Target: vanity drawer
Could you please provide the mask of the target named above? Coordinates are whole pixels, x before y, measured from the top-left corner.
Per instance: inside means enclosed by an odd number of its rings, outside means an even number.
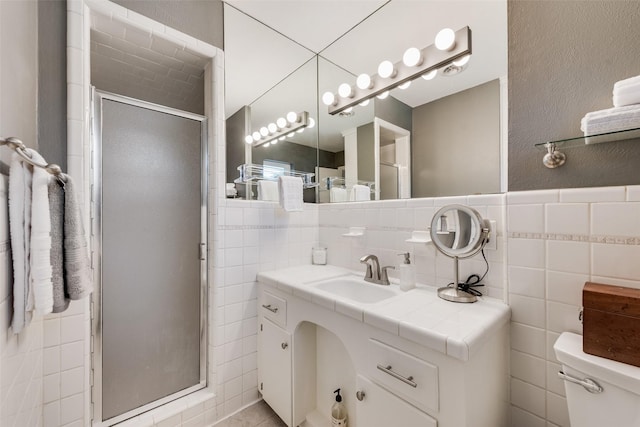
[[[286,327],[286,313],[287,309],[286,304],[286,300],[283,299],[267,292],[263,292],[263,294],[259,309],[264,317],[269,319],[282,327]]]
[[[395,394],[423,410],[439,410],[438,367],[374,339],[369,339],[370,356],[368,360],[371,377],[374,381],[386,387]]]

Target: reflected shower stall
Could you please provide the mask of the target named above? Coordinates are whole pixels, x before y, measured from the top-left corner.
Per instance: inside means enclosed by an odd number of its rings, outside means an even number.
[[[207,180],[206,119],[202,116],[117,95],[94,91],[92,130],[92,214],[94,218],[92,234],[98,288],[95,294],[92,323],[94,376],[92,394],[94,421],[103,425],[112,425],[195,391],[206,386],[206,283]]]

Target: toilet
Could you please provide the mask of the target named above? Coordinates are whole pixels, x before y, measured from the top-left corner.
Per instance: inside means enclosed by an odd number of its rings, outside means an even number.
[[[600,427],[604,426],[627,427],[640,427],[640,367],[634,366],[587,354],[582,351],[582,336],[573,333],[565,332],[558,339],[554,345],[555,355],[562,364],[562,369],[559,374],[564,380],[571,427]]]

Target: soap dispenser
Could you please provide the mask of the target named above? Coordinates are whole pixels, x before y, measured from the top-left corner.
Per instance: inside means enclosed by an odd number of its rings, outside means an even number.
[[[415,288],[415,275],[414,268],[410,260],[410,252],[397,254],[405,256],[403,262],[399,265],[400,281],[400,289],[403,291],[407,291],[411,289]]]
[[[333,392],[336,393],[335,402],[332,406],[331,411],[331,419],[332,427],[347,427],[347,412],[346,407],[342,401],[342,397],[340,394],[340,389],[338,389]]]

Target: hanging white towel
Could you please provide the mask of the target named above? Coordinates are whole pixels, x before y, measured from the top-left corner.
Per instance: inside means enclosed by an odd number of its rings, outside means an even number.
[[[284,210],[289,212],[294,211],[303,211],[303,183],[301,177],[287,176],[279,176],[278,181],[278,189],[280,197],[280,205]]]
[[[411,198],[410,191],[410,183],[409,168],[406,166],[398,166],[398,193],[399,191],[398,197],[402,199]]]
[[[31,312],[26,309],[30,297],[29,292],[29,254],[31,219],[31,192],[32,174],[29,166],[21,161],[21,157],[15,152],[11,159],[9,182],[9,213],[10,231],[13,265],[13,314],[11,326],[14,333],[18,335],[31,320]]]
[[[332,187],[329,192],[330,198],[330,203],[347,202],[348,200],[348,193],[346,189],[345,188],[337,187]]]
[[[371,200],[371,190],[369,186],[357,184],[352,187],[353,200],[356,201],[366,201]]]
[[[267,201],[279,201],[279,195],[278,184],[276,181],[264,180],[258,180],[258,200]]]
[[[51,224],[48,193],[48,185],[53,176],[41,167],[33,167],[31,218],[30,253],[29,260],[30,264],[29,275],[30,287],[33,291],[33,308],[36,314],[42,315],[52,313],[53,301],[52,269],[50,253],[51,249]],[[33,161],[43,164],[47,163],[36,150],[27,149]]]

